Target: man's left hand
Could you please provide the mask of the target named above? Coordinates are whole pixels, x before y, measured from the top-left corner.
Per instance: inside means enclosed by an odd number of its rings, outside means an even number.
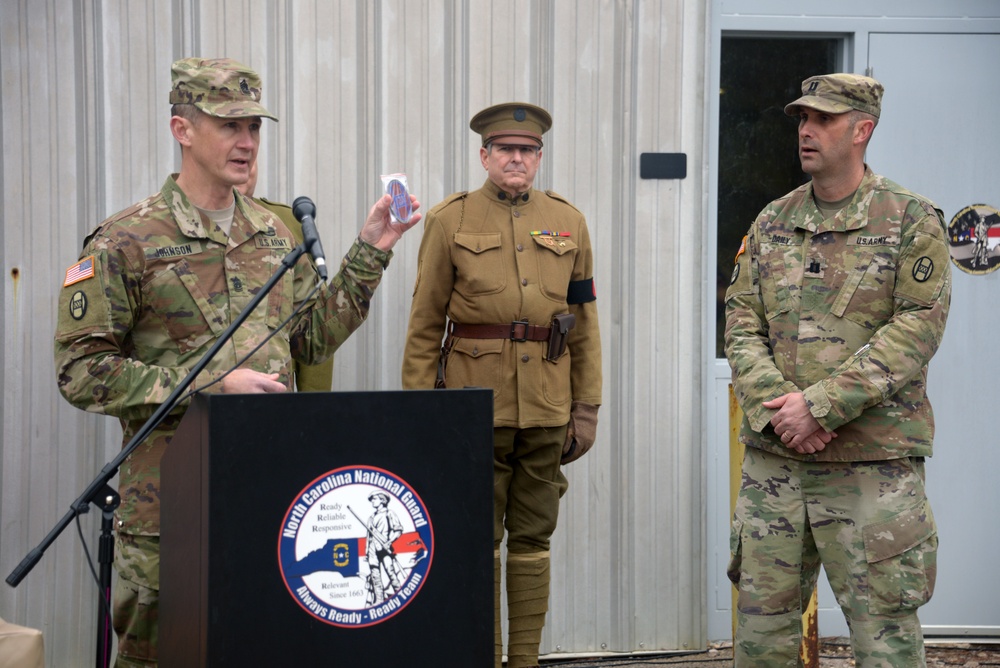
[[[392,199],[390,195],[384,194],[372,207],[361,231],[359,236],[363,241],[384,251],[390,251],[402,235],[421,220],[421,214],[414,213],[406,224],[396,223],[389,212]],[[411,204],[414,212],[421,206],[414,196],[410,195]]]
[[[571,414],[561,460],[561,464],[567,464],[580,458],[593,446],[596,436],[598,406],[578,401],[573,401],[571,407]]]

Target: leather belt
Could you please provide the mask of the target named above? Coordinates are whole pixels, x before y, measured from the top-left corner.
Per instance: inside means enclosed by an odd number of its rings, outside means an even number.
[[[508,324],[489,325],[485,324],[464,324],[452,322],[450,326],[450,332],[451,336],[462,338],[485,339],[508,339],[514,341],[548,341],[550,337],[550,327],[532,325],[524,321],[515,321]]]

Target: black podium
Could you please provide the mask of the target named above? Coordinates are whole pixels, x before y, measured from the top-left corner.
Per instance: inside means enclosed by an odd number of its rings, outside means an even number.
[[[493,665],[492,394],[488,389],[253,395],[204,395],[195,398],[165,454],[161,472],[161,554],[160,655],[163,667],[335,665],[342,661],[367,665]]]

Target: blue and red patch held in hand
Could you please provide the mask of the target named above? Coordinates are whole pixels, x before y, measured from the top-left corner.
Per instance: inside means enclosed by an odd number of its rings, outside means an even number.
[[[406,174],[392,174],[381,176],[385,187],[385,191],[392,199],[390,205],[390,213],[394,220],[399,223],[404,224],[408,222],[413,213],[412,203],[410,197],[406,184]]]

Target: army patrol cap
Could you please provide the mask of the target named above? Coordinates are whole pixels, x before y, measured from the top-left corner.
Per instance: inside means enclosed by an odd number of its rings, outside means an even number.
[[[173,63],[171,70],[172,86],[169,98],[170,104],[192,104],[207,115],[223,118],[241,118],[257,116],[279,120],[260,104],[261,96],[261,80],[257,73],[245,65],[231,59],[216,59],[186,58]]]
[[[543,146],[542,135],[550,129],[552,122],[550,114],[542,108],[528,104],[515,102],[495,105],[487,108],[476,114],[470,122],[470,129],[481,135],[483,146],[496,138],[511,136],[528,138],[536,142],[539,146]]]
[[[827,113],[840,114],[853,110],[869,113],[876,117],[880,116],[881,99],[884,91],[882,84],[870,77],[846,73],[838,73],[810,77],[802,82],[802,96],[784,107],[786,115],[795,116],[798,112],[798,107],[806,107]]]

